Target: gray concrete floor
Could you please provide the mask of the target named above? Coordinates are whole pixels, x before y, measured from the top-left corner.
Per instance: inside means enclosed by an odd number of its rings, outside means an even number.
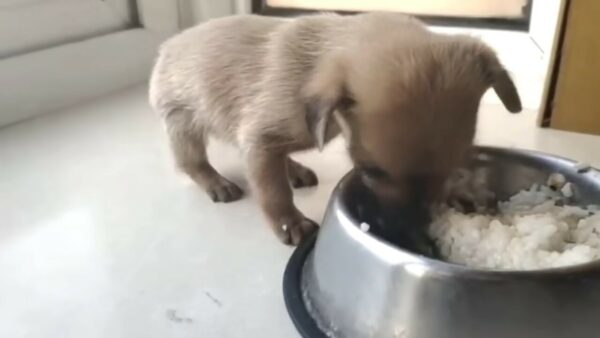
[[[174,167],[160,122],[147,105],[145,87],[138,87],[107,98],[62,112],[48,115],[0,130],[0,207],[2,218],[0,226],[0,337],[35,338],[232,337],[298,337],[285,311],[281,288],[282,272],[292,249],[279,243],[265,224],[251,196],[230,205],[214,204]],[[483,105],[478,138],[481,143],[543,150],[600,165],[600,138],[535,128],[535,114],[531,110],[517,116],[506,114],[500,105]],[[299,207],[311,218],[320,220],[333,186],[350,167],[341,140],[335,140],[322,155],[311,151],[296,158],[316,170],[321,182],[320,187],[299,191],[296,196]],[[214,142],[209,148],[214,164],[223,174],[247,188],[239,153],[234,149]]]

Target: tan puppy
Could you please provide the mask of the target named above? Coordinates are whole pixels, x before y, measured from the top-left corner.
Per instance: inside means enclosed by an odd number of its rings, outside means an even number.
[[[316,224],[307,218],[295,207],[289,181],[295,187],[317,185],[317,178],[311,170],[290,159],[289,153],[317,146],[321,147],[341,131],[346,139],[350,155],[356,166],[363,169],[365,179],[384,202],[401,203],[415,196],[427,203],[439,196],[445,179],[464,159],[472,144],[480,98],[492,86],[510,112],[520,111],[521,105],[514,85],[492,50],[476,39],[462,36],[451,37],[431,33],[418,21],[405,15],[388,13],[372,13],[352,16],[316,15],[291,20],[253,16],[238,16],[214,20],[188,30],[172,38],[163,45],[151,78],[150,103],[164,118],[178,165],[217,202],[230,202],[243,196],[241,189],[220,175],[209,163],[205,149],[208,135],[214,136],[237,145],[243,152],[249,172],[249,180],[273,229],[283,242],[295,244],[316,228]]]

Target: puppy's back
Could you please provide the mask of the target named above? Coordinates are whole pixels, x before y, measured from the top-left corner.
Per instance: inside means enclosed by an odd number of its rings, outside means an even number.
[[[224,95],[230,98],[241,98],[256,80],[254,77],[260,72],[266,44],[272,31],[286,21],[279,19],[250,15],[216,19],[188,29],[166,41],[161,47],[150,81],[150,102],[158,111],[164,111],[167,106],[184,105],[207,111],[224,109],[215,106],[210,98],[223,98]],[[244,93],[238,92],[243,89]]]
[[[290,20],[248,15],[216,19],[189,29],[165,42],[161,48],[150,82],[150,101],[154,108],[165,116],[174,109],[183,107],[194,112],[195,120],[218,136],[232,141],[242,119],[246,119],[246,124],[261,129],[274,128],[298,138],[305,137],[304,122],[304,107],[298,104],[298,96],[320,57],[332,50],[344,49],[355,44],[363,44],[367,48],[383,34],[390,34],[402,31],[408,35],[422,29],[418,21],[398,13],[371,13],[345,17],[332,14],[313,15]]]

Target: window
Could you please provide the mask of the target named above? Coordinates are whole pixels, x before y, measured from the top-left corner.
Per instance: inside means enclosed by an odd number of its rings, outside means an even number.
[[[322,11],[358,12],[365,11],[397,11],[416,15],[433,22],[439,23],[444,21],[455,25],[461,23],[467,25],[497,26],[510,27],[521,29],[527,29],[529,21],[532,0],[425,0],[421,1],[407,0],[375,0],[371,1],[353,0],[253,0],[253,11],[257,13],[283,15],[317,10]]]

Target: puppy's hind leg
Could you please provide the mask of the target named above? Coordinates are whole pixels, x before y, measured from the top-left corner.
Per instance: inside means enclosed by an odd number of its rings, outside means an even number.
[[[194,180],[199,185],[203,188],[214,202],[231,202],[240,199],[243,195],[243,191],[239,187],[222,176],[212,167],[208,160],[206,152],[206,138],[205,131],[199,126],[193,124],[193,111],[182,109],[175,109],[169,113],[165,121],[172,149],[178,166]]]

